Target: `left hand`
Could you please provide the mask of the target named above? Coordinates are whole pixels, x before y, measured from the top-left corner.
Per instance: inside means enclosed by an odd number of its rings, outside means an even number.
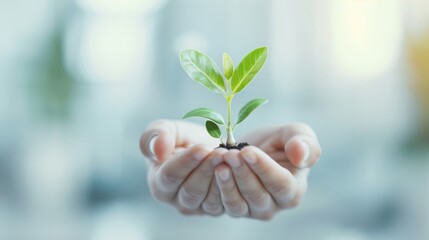
[[[252,146],[244,148],[240,151],[232,149],[224,154],[224,163],[215,168],[216,181],[219,187],[222,203],[228,215],[239,217],[247,217],[266,220],[271,219],[276,212],[282,209],[291,208],[298,205],[307,188],[307,179],[310,169],[318,160],[321,154],[321,149],[316,136],[312,129],[304,124],[298,123],[254,132],[245,138]]]

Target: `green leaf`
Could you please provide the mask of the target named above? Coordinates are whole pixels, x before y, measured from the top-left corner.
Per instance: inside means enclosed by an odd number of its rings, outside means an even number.
[[[211,121],[206,121],[206,129],[211,136],[215,138],[220,138],[221,136],[221,131],[218,125],[215,123]]]
[[[267,47],[262,47],[257,49],[256,49],[251,52],[242,60],[234,71],[232,78],[232,92],[237,93],[241,91],[255,76],[263,66],[267,57]]]
[[[196,117],[200,117],[205,118],[211,120],[216,123],[223,125],[225,125],[224,119],[223,118],[220,114],[213,110],[208,108],[197,108],[187,113],[183,118]]]
[[[223,53],[223,64],[224,74],[227,80],[231,79],[232,75],[233,75],[233,63],[232,59],[228,53]]]
[[[251,112],[252,112],[258,107],[268,102],[268,100],[263,98],[257,98],[255,99],[254,99],[245,104],[240,110],[238,116],[236,124],[238,124],[240,123],[249,116]]]
[[[180,59],[181,64],[183,68],[187,73],[189,77],[196,81],[205,86],[214,92],[224,94],[226,93],[225,87],[224,80],[220,71],[215,62],[211,58],[204,54],[198,51],[194,50],[185,50],[181,52]]]

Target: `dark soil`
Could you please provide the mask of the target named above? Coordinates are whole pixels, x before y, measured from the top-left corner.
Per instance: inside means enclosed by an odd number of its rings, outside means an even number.
[[[227,145],[222,143],[220,144],[219,144],[218,148],[224,148],[229,150],[234,149],[240,150],[245,147],[250,145],[246,142],[241,142],[243,143],[239,143],[233,146],[225,146]]]

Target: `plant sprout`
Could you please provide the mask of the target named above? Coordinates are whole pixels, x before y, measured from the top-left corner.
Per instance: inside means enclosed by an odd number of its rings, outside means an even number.
[[[222,95],[227,102],[227,121],[225,122],[222,115],[209,108],[197,108],[187,113],[183,118],[196,117],[201,117],[207,119],[205,126],[208,132],[212,137],[221,139],[221,131],[219,125],[224,125],[227,134],[226,145],[227,148],[236,146],[236,142],[233,135],[237,125],[247,118],[256,108],[266,103],[269,100],[262,98],[255,98],[244,105],[239,111],[236,122],[233,125],[231,117],[231,103],[235,95],[244,89],[261,69],[265,62],[267,55],[267,47],[262,47],[254,50],[244,57],[235,69],[230,55],[226,53],[223,54],[223,75],[215,62],[208,56],[198,51],[189,49],[181,52],[180,57],[180,61],[183,68],[191,78],[214,92]]]

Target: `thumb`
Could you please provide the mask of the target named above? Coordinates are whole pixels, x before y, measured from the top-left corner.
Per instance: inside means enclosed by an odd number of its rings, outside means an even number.
[[[140,140],[140,147],[143,154],[151,160],[155,162],[163,162],[168,156],[172,154],[176,146],[176,139],[178,139],[178,131],[177,122],[175,121],[164,119],[159,119],[149,124],[149,125],[143,134]]]
[[[313,166],[317,162],[320,157],[321,153],[321,149],[317,141],[312,137],[305,135],[298,135],[293,137],[286,143],[284,149],[285,153],[290,162],[296,167],[301,168],[307,168]]]
[[[153,161],[157,161],[161,162],[165,160],[174,150],[175,146],[175,141],[173,137],[170,132],[165,129],[161,128],[155,128],[149,130],[144,133],[140,140],[140,146],[141,150],[146,157]]]
[[[144,133],[140,140],[140,147],[143,154],[152,160],[159,161],[163,161],[173,153],[178,148],[186,148],[195,144],[204,144],[209,146],[218,144],[216,139],[209,137],[204,128],[198,125],[183,121],[177,121],[161,119],[150,124]]]

